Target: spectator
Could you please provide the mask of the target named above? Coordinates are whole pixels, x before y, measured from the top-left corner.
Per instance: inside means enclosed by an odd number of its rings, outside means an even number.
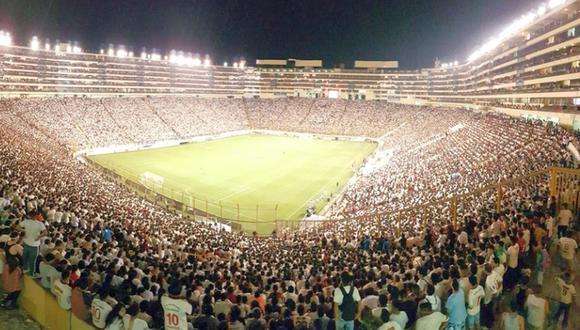
[[[1,304],[1,307],[8,308],[17,308],[17,300],[20,294],[21,290],[21,279],[23,271],[20,266],[20,259],[13,257],[8,257],[7,260],[6,267],[4,267],[2,275],[3,288],[7,293],[7,295]]]
[[[187,330],[192,328],[189,322],[189,317],[192,313],[192,305],[188,302],[180,297],[181,293],[181,286],[177,284],[173,284],[169,287],[168,294],[161,297],[161,303],[164,312],[165,328],[167,330]],[[217,327],[218,321],[212,316],[213,310],[209,304],[204,304],[205,310],[203,319],[196,319],[196,322],[209,326]],[[199,328],[201,327],[197,326],[195,327]]]
[[[474,329],[479,329],[480,325],[480,316],[481,302],[485,295],[483,287],[477,283],[477,276],[473,275],[469,277],[469,282],[471,287],[468,293],[467,304],[467,329],[471,330]]]
[[[66,310],[71,310],[71,301],[72,289],[69,284],[70,273],[67,269],[61,272],[61,278],[53,283],[52,292],[56,297],[60,307]]]
[[[563,319],[562,324],[563,328],[567,328],[568,324],[569,316],[570,309],[574,301],[576,293],[576,288],[572,282],[572,278],[570,273],[565,273],[563,278],[556,278],[556,282],[559,289],[559,306],[557,311],[555,315],[555,322],[559,324],[559,319],[563,314]]]
[[[448,317],[442,313],[438,311],[434,311],[431,306],[427,301],[419,305],[419,312],[418,319],[415,326],[415,330],[438,330],[444,328],[448,321]]]
[[[568,205],[567,203],[563,203],[562,208],[559,212],[558,215],[558,238],[564,237],[567,231],[568,231],[569,225],[573,217],[573,215],[570,209],[568,209]]]
[[[524,318],[514,311],[517,309],[517,304],[515,300],[512,300],[510,304],[507,304],[506,311],[502,314],[501,325],[502,330],[525,330]]]
[[[46,233],[46,228],[44,224],[42,215],[38,214],[37,215],[31,214],[31,218],[35,218],[33,219],[27,218],[20,224],[21,228],[24,232],[24,252],[23,257],[24,261],[24,271],[29,273],[33,277],[36,273],[36,265],[42,236]],[[34,212],[37,210],[31,211],[29,212]]]
[[[136,303],[132,303],[127,309],[125,314],[123,317],[123,330],[148,330],[150,329],[148,325],[145,321],[141,319],[137,316],[139,312],[139,305]]]
[[[71,311],[79,320],[88,321],[90,317],[91,295],[86,291],[88,287],[88,277],[81,277],[76,283],[75,287],[72,289],[71,298]]]
[[[459,282],[454,278],[452,285],[453,292],[448,298],[445,306],[449,314],[449,319],[448,323],[450,328],[457,329],[464,329],[467,316],[467,312],[465,306],[465,295],[463,291],[459,286]]]
[[[357,312],[359,303],[361,299],[358,289],[353,284],[353,275],[345,271],[341,275],[341,285],[334,290],[334,315],[338,316],[338,320],[340,320],[339,328],[343,330],[354,330],[354,320],[359,317]]]

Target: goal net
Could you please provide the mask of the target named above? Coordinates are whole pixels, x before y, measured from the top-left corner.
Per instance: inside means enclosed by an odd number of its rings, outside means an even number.
[[[157,191],[162,189],[164,181],[163,177],[150,172],[145,172],[141,174],[140,179],[140,183],[144,185],[146,187],[152,190]]]

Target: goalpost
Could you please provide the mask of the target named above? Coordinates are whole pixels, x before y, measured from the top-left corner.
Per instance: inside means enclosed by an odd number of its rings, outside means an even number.
[[[164,179],[163,177],[150,172],[145,172],[141,174],[140,179],[140,183],[146,187],[154,191],[161,191],[162,188],[164,183]]]

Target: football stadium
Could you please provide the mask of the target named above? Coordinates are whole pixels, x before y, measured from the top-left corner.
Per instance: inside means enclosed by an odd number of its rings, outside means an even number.
[[[0,329],[233,330],[578,329],[580,312],[578,251],[580,204],[580,0],[436,2],[418,1],[337,1],[322,8],[305,1],[191,2],[31,1],[0,4]],[[454,56],[451,49],[465,49],[465,56]],[[154,48],[157,41],[168,48]]]

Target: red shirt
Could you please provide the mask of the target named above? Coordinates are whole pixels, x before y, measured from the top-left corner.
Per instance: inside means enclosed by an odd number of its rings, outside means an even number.
[[[2,274],[3,286],[4,290],[9,293],[21,291],[21,284],[22,270],[20,267],[16,267],[10,274],[8,265],[4,265],[4,270]]]
[[[85,304],[82,291],[79,287],[75,287],[72,291],[71,296],[71,309],[73,314],[79,319],[84,321],[88,320],[90,315],[89,311],[89,307]]]

